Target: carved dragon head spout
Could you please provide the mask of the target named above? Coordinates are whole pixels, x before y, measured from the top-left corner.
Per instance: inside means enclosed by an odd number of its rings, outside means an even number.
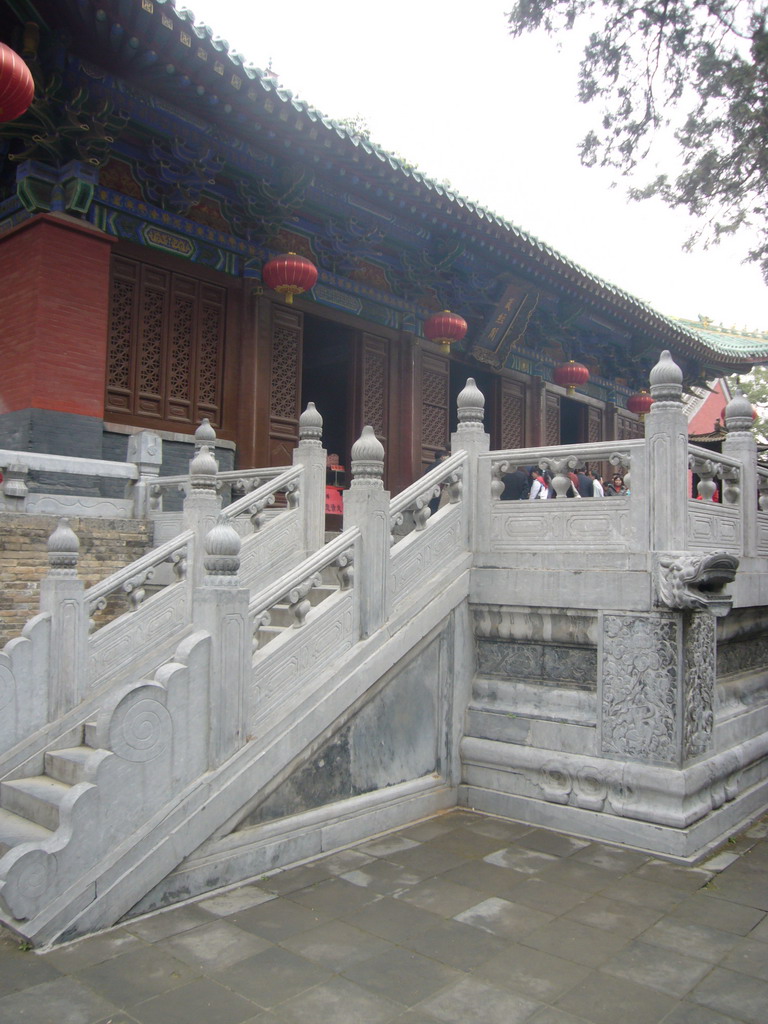
[[[707,610],[716,616],[726,616],[731,609],[733,598],[723,589],[734,580],[739,564],[739,558],[726,552],[717,551],[703,554],[696,554],[688,552],[670,552],[658,553],[654,559],[654,596],[656,605],[677,609]]]

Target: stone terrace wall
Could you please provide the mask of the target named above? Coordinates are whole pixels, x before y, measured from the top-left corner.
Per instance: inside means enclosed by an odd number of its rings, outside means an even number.
[[[39,583],[48,571],[47,540],[59,521],[57,516],[0,513],[0,647],[20,633],[26,621],[39,612]],[[148,521],[127,519],[72,518],[69,524],[80,540],[78,575],[88,587],[96,583],[141,556],[152,548],[152,524]],[[112,615],[127,609],[127,603],[124,607],[107,609]]]

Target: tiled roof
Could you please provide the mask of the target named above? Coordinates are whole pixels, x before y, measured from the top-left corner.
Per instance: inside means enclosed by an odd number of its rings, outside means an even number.
[[[292,91],[281,86],[274,75],[245,64],[242,57],[230,48],[226,41],[214,36],[213,30],[203,23],[195,23],[193,12],[182,8],[177,10],[178,16],[189,21],[198,38],[209,38],[212,46],[242,66],[249,77],[258,79],[265,90],[273,92],[281,101],[304,113],[313,122],[322,124],[326,129],[375,160],[449,201],[454,206],[474,214],[483,221],[495,225],[519,244],[523,245],[536,260],[553,263],[649,318],[667,323],[677,332],[687,335],[695,348],[702,344],[728,359],[734,358],[744,363],[768,361],[768,334],[743,333],[681,319],[666,317],[631,294],[606,281],[508,220],[429,177],[400,157],[387,151],[373,142],[325,115],[305,101],[295,97]],[[158,0],[173,7],[174,0]]]
[[[768,358],[768,332],[751,332],[744,330],[739,331],[734,327],[727,328],[722,325],[715,325],[709,318],[700,317],[698,321],[688,320],[680,318],[672,318],[674,322],[702,338],[710,346],[717,350],[739,357],[747,356],[759,360]]]
[[[689,321],[668,318],[634,296],[594,274],[514,224],[425,175],[410,164],[324,114],[280,85],[275,75],[254,66],[204,23],[195,20],[193,12],[168,0],[36,0],[60,12],[65,5],[79,22],[88,8],[95,23],[105,23],[108,9],[123,22],[122,35],[110,36],[110,45],[116,46],[123,61],[135,62],[143,47],[159,68],[166,67],[168,80],[189,81],[190,73],[208,84],[215,80],[215,91],[231,97],[233,103],[244,100],[236,80],[243,75],[254,85],[280,101],[281,109],[270,115],[273,124],[287,139],[299,133],[285,115],[290,110],[328,132],[324,148],[333,146],[334,158],[347,161],[356,150],[359,170],[377,168],[392,179],[414,183],[422,196],[436,203],[443,217],[446,212],[440,201],[446,199],[452,212],[468,218],[468,226],[484,226],[512,243],[496,251],[513,261],[519,260],[535,277],[544,272],[565,287],[590,296],[614,310],[620,310],[631,322],[633,331],[654,333],[658,342],[675,346],[711,363],[721,364],[721,369],[744,369],[755,362],[768,362],[768,334],[740,334]],[[172,25],[175,16],[190,38],[194,36],[216,61],[194,61],[194,47],[179,44],[176,36],[164,30]],[[129,24],[136,33],[126,48],[121,41]],[[223,60],[231,62],[231,75],[224,74]]]

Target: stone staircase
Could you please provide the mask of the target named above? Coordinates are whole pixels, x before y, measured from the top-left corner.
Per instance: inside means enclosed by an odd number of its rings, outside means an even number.
[[[482,426],[482,397],[471,380],[459,397],[458,427],[450,458],[392,499],[382,487],[384,450],[368,426],[352,450],[352,483],[345,495],[344,530],[329,541],[323,536],[325,461],[316,420],[306,423],[294,461],[221,510],[217,466],[203,446],[190,467],[181,531],[112,577],[87,588],[78,576],[77,537],[61,526],[48,541],[49,572],[41,583],[41,610],[0,653],[0,921],[37,946],[73,938],[161,906],[335,849],[456,804],[689,860],[763,808],[768,790],[768,685],[755,705],[725,720],[717,707],[715,614],[740,613],[729,661],[754,675],[765,661],[763,618],[768,542],[768,509],[758,509],[754,446],[725,459],[723,473],[742,480],[746,499],[722,508],[689,499],[684,486],[688,449],[676,409],[652,413],[651,438],[671,438],[669,446],[634,441],[590,444],[589,459],[632,462],[632,497],[576,502],[502,502],[503,476],[509,464],[552,463],[557,494],[570,486],[564,468],[582,452],[491,453]],[[131,597],[132,611],[89,633],[90,620],[117,586]],[[670,479],[677,483],[675,518],[650,500],[668,493]],[[147,579],[167,573],[165,589],[141,601]],[[428,502],[442,490],[450,499],[431,517]]]
[[[464,530],[465,509],[459,502],[444,511],[439,529],[399,538],[400,558],[392,558],[390,497],[382,489],[378,442],[370,431],[356,457],[361,486],[347,504],[360,521],[326,543],[323,533],[324,452],[314,437],[299,444],[296,464],[220,511],[216,466],[204,446],[192,462],[181,532],[109,578],[86,589],[77,574],[78,538],[61,523],[48,540],[49,571],[42,584],[41,612],[0,654],[0,704],[6,703],[4,750],[0,748],[0,917],[7,926],[36,945],[61,940],[116,922],[226,823],[243,814],[255,794],[270,791],[370,698],[379,680],[466,597],[466,571],[456,588],[454,567],[445,578],[449,598],[435,604],[432,588],[441,571],[468,557],[448,542]],[[134,595],[133,610],[104,625],[93,619],[117,586]],[[415,554],[418,562],[439,571],[428,580],[413,579],[409,567]],[[390,617],[389,586],[398,591],[409,614]],[[287,495],[276,517],[262,514],[277,490]],[[436,486],[428,481],[398,504],[404,509]],[[164,589],[152,594],[145,583],[166,575]],[[400,798],[404,815],[414,801]]]

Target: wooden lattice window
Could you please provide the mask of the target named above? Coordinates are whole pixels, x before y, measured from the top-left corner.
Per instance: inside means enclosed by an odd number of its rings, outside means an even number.
[[[431,463],[437,450],[447,449],[449,428],[449,363],[447,359],[429,355],[425,353],[422,358],[422,380],[421,384],[422,414],[422,461],[426,464]]]
[[[545,445],[556,445],[560,444],[560,401],[558,395],[547,393],[546,400]]]
[[[644,437],[644,424],[638,419],[631,419],[627,417],[618,415],[618,440],[626,440]]]
[[[112,263],[106,398],[106,410],[132,420],[194,426],[204,417],[220,427],[222,416],[223,356],[226,313],[226,289],[206,281],[120,257]]]
[[[591,406],[588,409],[588,439],[589,443],[596,443],[602,441],[602,410]]]
[[[362,424],[370,424],[379,440],[388,448],[389,422],[389,389],[388,385],[389,363],[389,354],[387,340],[364,333],[363,341]]]
[[[522,448],[525,442],[525,390],[523,385],[516,381],[502,379],[501,388],[500,431],[499,447],[503,450]]]

